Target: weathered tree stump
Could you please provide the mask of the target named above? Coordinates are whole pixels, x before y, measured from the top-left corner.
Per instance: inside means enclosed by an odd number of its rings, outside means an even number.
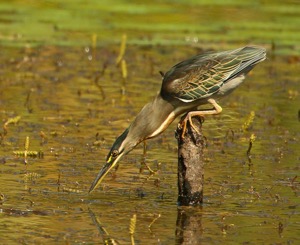
[[[182,206],[200,205],[203,201],[203,193],[204,171],[204,165],[203,150],[205,141],[203,136],[201,127],[202,125],[201,119],[198,117],[194,117],[191,119],[198,132],[192,127],[188,121],[186,133],[182,139],[182,128],[178,127],[176,131],[176,137],[178,141],[178,204]],[[184,117],[180,120],[182,121]]]

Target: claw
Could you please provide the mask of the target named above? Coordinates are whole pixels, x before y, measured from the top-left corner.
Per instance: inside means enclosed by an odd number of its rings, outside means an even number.
[[[222,107],[218,105],[216,101],[215,100],[211,98],[212,99],[208,99],[208,102],[214,106],[214,108],[212,109],[197,111],[191,111],[187,113],[181,124],[181,126],[183,129],[181,137],[183,139],[186,132],[186,125],[188,120],[190,124],[193,129],[199,134],[200,134],[198,130],[194,125],[192,122],[191,118],[194,116],[197,116],[201,118],[201,123],[205,122],[204,121],[204,115],[214,115],[218,114],[222,112]]]
[[[195,127],[192,121],[192,115],[191,117],[190,113],[188,113],[182,122],[181,127],[183,129],[182,131],[181,138],[183,139],[185,136],[187,126],[187,122],[189,122],[192,128],[199,134],[200,134],[199,130]],[[204,121],[204,117],[201,115],[196,115],[199,116],[201,119],[201,121]]]
[[[181,129],[182,129],[182,132],[181,137],[183,140],[186,131],[186,127],[187,119],[188,115],[187,114],[183,121],[179,124]]]

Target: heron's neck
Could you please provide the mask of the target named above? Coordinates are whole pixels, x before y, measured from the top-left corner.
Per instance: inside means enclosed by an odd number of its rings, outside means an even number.
[[[145,105],[136,117],[130,126],[129,130],[129,134],[136,139],[138,143],[146,139],[154,137],[163,132],[173,121],[176,117],[173,106],[165,100],[158,94],[153,101]],[[143,138],[138,136],[143,135]]]

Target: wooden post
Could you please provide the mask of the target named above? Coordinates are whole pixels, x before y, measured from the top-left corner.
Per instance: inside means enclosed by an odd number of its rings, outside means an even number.
[[[202,123],[200,117],[194,117],[191,119],[196,129],[197,128],[198,132],[192,127],[188,121],[187,125],[187,129],[186,133],[183,138],[181,137],[182,133],[182,128],[178,127],[176,131],[177,134],[176,137],[178,141],[178,204],[182,206],[199,205],[203,202],[203,193],[204,171],[204,161],[203,156],[204,138],[202,134],[202,128],[201,130]],[[180,120],[182,121],[184,117]]]

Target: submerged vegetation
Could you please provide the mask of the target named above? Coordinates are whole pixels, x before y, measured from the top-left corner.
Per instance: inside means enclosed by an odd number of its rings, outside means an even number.
[[[220,1],[130,2],[121,0],[111,1],[26,1],[0,2],[0,42],[2,53],[0,57],[0,117],[2,127],[0,131],[0,199],[3,243],[43,244],[52,243],[162,244],[183,243],[192,237],[196,243],[247,243],[251,244],[276,243],[299,243],[299,120],[299,64],[300,60],[299,5],[292,1],[245,2],[236,0]],[[206,139],[205,160],[204,206],[196,208],[177,207],[177,145],[174,136],[176,122],[157,139],[150,140],[122,160],[123,164],[112,174],[107,177],[101,188],[91,195],[86,194],[96,171],[102,167],[109,148],[114,139],[144,105],[155,96],[161,85],[160,71],[167,71],[175,64],[204,50],[223,50],[244,46],[248,44],[262,45],[268,49],[268,59],[251,73],[242,85],[222,103],[224,109],[221,115],[205,118],[202,129]]]

